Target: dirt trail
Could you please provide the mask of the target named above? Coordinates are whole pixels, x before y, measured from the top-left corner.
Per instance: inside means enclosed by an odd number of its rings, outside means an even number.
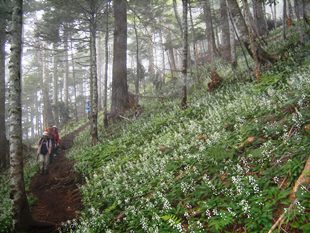
[[[55,158],[49,166],[47,174],[42,175],[38,173],[33,178],[30,187],[30,192],[34,195],[37,200],[33,207],[32,205],[31,212],[34,220],[41,222],[46,222],[55,225],[54,229],[44,229],[32,228],[29,232],[41,233],[46,232],[57,232],[55,229],[63,222],[76,218],[82,208],[81,195],[78,188],[78,184],[82,182],[77,173],[74,172],[73,161],[69,160],[65,157],[66,151],[72,147],[75,136],[87,126],[87,124],[74,132],[62,138],[61,153]]]

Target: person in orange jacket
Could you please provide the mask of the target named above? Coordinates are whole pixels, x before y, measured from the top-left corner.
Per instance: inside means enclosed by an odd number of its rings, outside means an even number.
[[[54,148],[53,152],[54,156],[58,155],[59,153],[59,148],[61,140],[60,139],[57,127],[55,126],[57,125],[55,125],[51,127],[51,137],[53,138],[54,144]]]

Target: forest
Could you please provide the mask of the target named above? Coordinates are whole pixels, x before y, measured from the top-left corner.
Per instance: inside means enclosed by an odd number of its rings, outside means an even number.
[[[310,0],[39,0],[0,0],[0,233],[115,233],[135,232],[166,233],[182,232],[239,233],[310,233]]]

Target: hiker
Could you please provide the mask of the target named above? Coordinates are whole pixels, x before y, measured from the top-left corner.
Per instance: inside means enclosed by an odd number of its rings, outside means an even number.
[[[57,127],[56,126],[55,124],[53,127],[52,125],[51,135],[54,141],[53,153],[54,157],[58,155],[59,154],[60,140],[60,139]]]
[[[40,170],[41,174],[45,174],[47,173],[47,169],[49,162],[49,158],[52,151],[52,142],[50,138],[49,137],[49,133],[46,131],[44,131],[42,136],[38,144],[37,156],[39,157],[39,162]]]

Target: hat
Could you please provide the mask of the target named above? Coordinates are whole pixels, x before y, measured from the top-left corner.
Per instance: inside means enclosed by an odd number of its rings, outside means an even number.
[[[48,132],[46,131],[44,131],[43,134],[43,136],[48,136]]]
[[[57,126],[55,125],[53,125],[52,128],[57,128]]]

